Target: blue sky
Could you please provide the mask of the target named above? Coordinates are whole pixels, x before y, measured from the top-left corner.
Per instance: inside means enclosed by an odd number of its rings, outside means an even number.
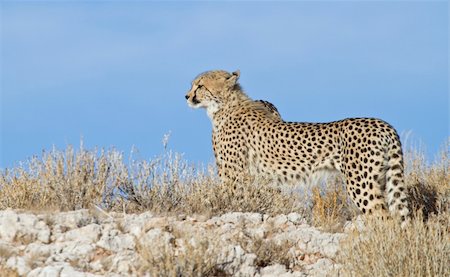
[[[171,132],[169,148],[185,154],[185,158],[194,163],[208,163],[213,161],[211,142],[211,125],[204,111],[188,109],[184,96],[196,74],[210,69],[241,70],[241,84],[252,98],[269,100],[276,105],[285,120],[325,122],[350,117],[379,117],[389,122],[401,133],[412,132],[414,140],[423,143],[431,159],[449,137],[448,44],[448,2],[388,2],[175,2],[122,2],[110,1],[58,2],[18,2],[2,1],[1,6],[1,103],[0,168],[11,167],[54,146],[64,149],[69,143],[78,146],[82,136],[86,147],[114,147],[128,154],[134,145],[140,152],[140,158],[149,159],[163,152],[161,140],[166,133]]]

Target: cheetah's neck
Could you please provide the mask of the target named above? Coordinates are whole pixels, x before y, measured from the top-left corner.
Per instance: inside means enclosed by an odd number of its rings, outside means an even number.
[[[226,103],[220,104],[214,102],[207,106],[207,114],[211,121],[213,127],[213,131],[218,130],[227,117],[231,115],[235,111],[237,107],[241,106],[245,102],[251,100],[242,90],[235,90],[230,93],[231,97],[227,99]]]
[[[218,112],[220,107],[218,106],[220,105],[215,102],[208,105],[207,110],[207,114],[214,126],[214,115]]]

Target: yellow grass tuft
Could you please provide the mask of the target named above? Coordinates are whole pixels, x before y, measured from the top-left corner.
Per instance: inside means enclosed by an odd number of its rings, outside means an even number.
[[[311,207],[312,221],[313,225],[321,228],[326,231],[333,232],[341,231],[345,222],[353,217],[358,213],[353,205],[349,200],[345,191],[345,188],[340,177],[334,180],[330,180],[326,186],[317,186],[312,189],[312,209]]]
[[[347,240],[343,243],[338,261],[344,265],[344,276],[378,276],[382,277],[395,276],[450,276],[450,239],[448,214],[444,215],[443,214],[436,217],[432,217],[426,223],[420,215],[416,217],[407,228],[402,229],[397,221],[371,218],[367,220],[365,230],[361,232],[355,232],[349,236]]]
[[[185,232],[181,230],[169,233],[175,236],[168,242],[161,239],[154,241],[147,241],[143,239],[137,241],[137,252],[141,259],[139,270],[140,275],[161,276],[175,277],[178,276],[227,276],[219,267],[218,263],[221,253],[221,248],[219,244],[219,240],[211,233],[200,233]]]

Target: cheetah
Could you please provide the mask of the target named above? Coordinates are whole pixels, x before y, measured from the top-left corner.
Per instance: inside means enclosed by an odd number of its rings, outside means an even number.
[[[231,73],[221,70],[202,73],[192,82],[192,86],[185,97],[189,106],[193,108],[205,108],[212,123],[212,142],[218,173],[222,181],[227,182],[235,180],[241,174],[268,179],[279,185],[292,185],[310,182],[314,176],[324,171],[339,172],[345,181],[347,194],[363,214],[383,213],[388,210],[393,215],[399,215],[405,225],[410,215],[404,182],[404,170],[402,149],[399,137],[395,129],[384,121],[374,118],[350,118],[327,123],[287,122],[283,120],[274,105],[266,101],[255,101],[248,97],[238,82],[240,71]]]

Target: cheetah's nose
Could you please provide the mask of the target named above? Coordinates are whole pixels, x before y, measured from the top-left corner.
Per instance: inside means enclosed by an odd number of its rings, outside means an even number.
[[[189,98],[189,96],[187,95],[185,95],[185,99],[188,100]]]

